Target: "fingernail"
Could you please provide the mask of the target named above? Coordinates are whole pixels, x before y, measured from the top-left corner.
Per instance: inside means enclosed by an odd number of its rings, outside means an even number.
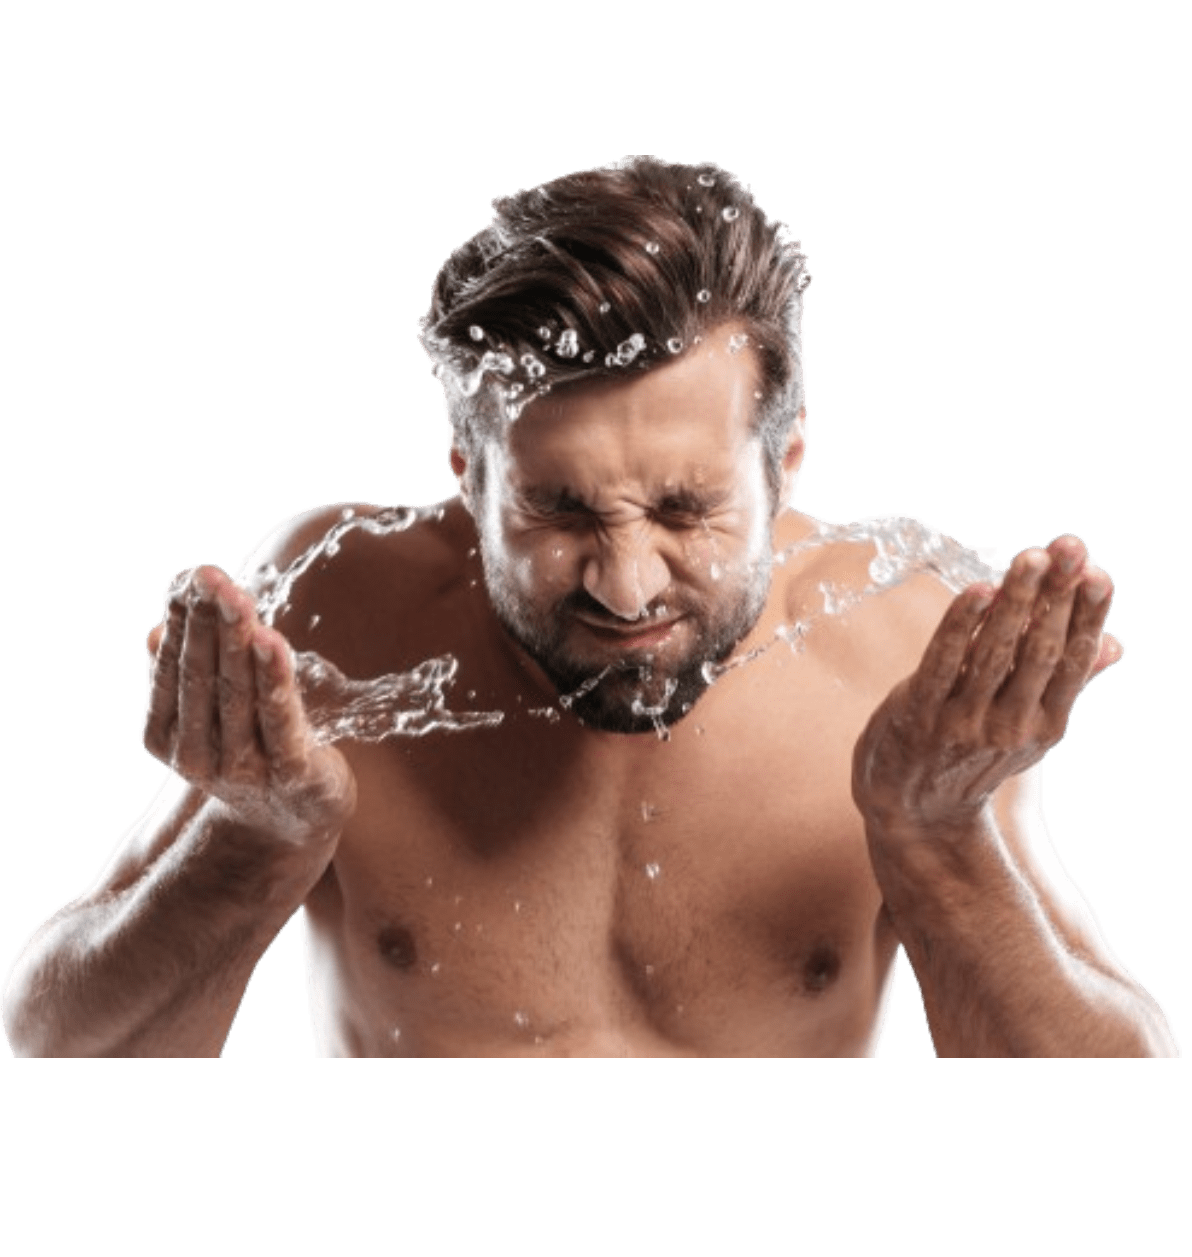
[[[1100,580],[1092,580],[1085,586],[1086,598],[1090,605],[1096,606],[1103,602],[1108,596],[1110,591],[1108,583]]]
[[[258,640],[254,640],[252,647],[254,653],[257,659],[263,663],[268,663],[273,657],[273,652],[271,646]]]
[[[231,603],[225,595],[221,593],[216,595],[216,603],[222,619],[229,625],[237,623],[240,619],[240,613],[236,607]]]
[[[196,571],[192,579],[194,587],[199,596],[204,599],[210,599],[213,592],[213,587],[209,578],[202,571]]]

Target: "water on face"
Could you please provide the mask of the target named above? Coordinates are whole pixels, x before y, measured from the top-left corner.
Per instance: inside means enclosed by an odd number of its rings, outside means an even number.
[[[365,679],[350,678],[315,651],[296,652],[295,671],[315,737],[319,742],[354,741],[375,742],[383,739],[496,727],[506,718],[502,711],[453,711],[447,706],[448,694],[455,684],[460,662],[450,653],[424,661],[409,671]],[[933,575],[955,594],[977,581],[997,585],[1003,575],[956,541],[910,518],[892,517],[842,525],[820,525],[809,536],[773,554],[774,565],[782,566],[797,556],[836,544],[872,545],[875,553],[868,566],[867,583],[859,588],[823,582],[818,586],[821,608],[794,623],[779,625],[769,640],[722,663],[704,662],[702,679],[711,686],[729,671],[747,665],[782,643],[798,656],[806,650],[806,639],[820,619],[841,616],[866,599],[888,591],[921,572]],[[281,572],[271,565],[259,570],[249,582],[261,621],[269,626],[289,605],[294,586],[321,559],[335,557],[345,534],[358,530],[377,537],[407,530],[418,522],[442,519],[444,507],[390,508],[365,517],[346,509],[332,527]],[[648,705],[640,694],[631,700],[633,715],[650,720],[660,740],[669,740],[668,714],[677,683],[667,678],[660,698]],[[613,670],[610,665],[549,706],[526,709],[527,714],[554,724]]]

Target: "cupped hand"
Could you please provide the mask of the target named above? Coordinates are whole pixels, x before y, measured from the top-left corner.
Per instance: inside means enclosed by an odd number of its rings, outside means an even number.
[[[1122,656],[1120,643],[1102,631],[1113,594],[1109,575],[1087,562],[1087,550],[1077,537],[1063,536],[1046,548],[1026,549],[1015,558],[998,589],[980,584],[968,587],[948,608],[914,673],[897,685],[874,713],[855,746],[851,791],[865,819],[887,832],[931,833],[972,824],[1002,782],[1034,764],[1063,736],[1075,698],[1091,678]]]
[[[218,568],[204,565],[180,576],[171,588],[166,617],[148,636],[155,659],[144,741],[148,751],[198,788],[221,801],[248,827],[297,843],[335,838],[355,809],[356,781],[343,755],[333,747],[315,741],[296,682],[290,647],[282,635],[259,621],[253,599]]]

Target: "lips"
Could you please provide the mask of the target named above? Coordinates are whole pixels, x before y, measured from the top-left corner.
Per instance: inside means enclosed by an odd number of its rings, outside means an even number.
[[[592,635],[601,641],[625,648],[649,646],[658,644],[667,638],[674,627],[686,617],[680,616],[662,622],[651,623],[646,628],[613,626],[590,621],[581,617],[576,617],[577,621]]]

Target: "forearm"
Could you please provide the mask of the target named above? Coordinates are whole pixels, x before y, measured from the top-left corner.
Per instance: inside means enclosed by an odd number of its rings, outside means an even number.
[[[1131,1056],[1161,1054],[1170,1048],[1144,996],[1071,952],[1051,924],[1029,882],[1016,865],[989,816],[966,832],[894,842],[870,827],[870,852],[886,905],[920,985],[934,1045],[940,1056]]]
[[[168,849],[131,886],[112,896],[97,896],[73,906],[47,924],[29,944],[13,972],[5,1000],[6,1031],[18,1055],[218,1056],[256,963],[325,870],[335,842],[300,848],[251,831],[211,804],[199,810]]]

